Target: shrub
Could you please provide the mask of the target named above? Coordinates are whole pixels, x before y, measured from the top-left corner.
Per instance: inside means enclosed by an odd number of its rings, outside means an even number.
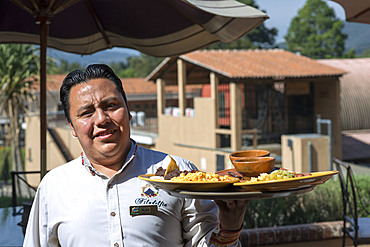
[[[5,195],[0,193],[0,208],[12,207],[12,197],[8,195]],[[17,197],[17,205],[15,206],[20,206],[24,203],[23,202],[29,201],[33,201],[34,198],[32,197]]]
[[[334,177],[324,184],[318,186],[312,191],[302,195],[280,198],[256,200],[250,202],[245,216],[244,225],[245,228],[269,227],[277,226],[300,224],[330,221],[341,220],[343,216],[342,194],[338,177]],[[370,194],[370,176],[362,175],[360,176],[356,175],[355,178],[358,187],[359,193],[363,203],[358,202],[359,206],[359,217],[369,217],[370,206],[369,202]]]
[[[11,160],[11,152],[10,147],[0,148],[0,180],[2,180],[8,182],[10,179],[10,173],[12,161]]]
[[[358,217],[370,217],[370,176],[366,175],[358,175],[356,176],[355,177],[355,183],[357,184],[358,192],[357,194],[359,195],[357,201],[358,199],[357,205],[358,203],[358,209],[359,214]]]
[[[6,183],[11,182],[11,176],[10,174],[12,170],[12,165],[11,148],[9,147],[4,147],[0,148],[0,181],[4,181]],[[21,149],[22,155],[22,160],[25,161],[25,149],[23,148]],[[23,167],[25,164],[25,162],[23,162]]]

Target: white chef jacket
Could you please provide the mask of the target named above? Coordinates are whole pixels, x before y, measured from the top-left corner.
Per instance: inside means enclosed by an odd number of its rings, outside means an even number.
[[[139,179],[138,175],[155,173],[158,167],[166,167],[163,161],[167,155],[163,153],[137,146],[135,142],[131,139],[131,148],[123,166],[111,179],[93,168],[84,153],[78,158],[48,172],[39,185],[30,214],[23,246],[29,247],[38,246],[110,246],[114,247],[131,246],[217,246],[209,243],[211,236],[218,233],[218,208],[212,200],[200,200],[184,199],[171,196],[161,189],[156,189],[145,181]],[[136,205],[145,205],[154,204],[158,206],[158,214],[131,216],[129,208]],[[196,168],[191,162],[172,155],[181,170],[191,170]],[[229,246],[240,246],[239,241]]]

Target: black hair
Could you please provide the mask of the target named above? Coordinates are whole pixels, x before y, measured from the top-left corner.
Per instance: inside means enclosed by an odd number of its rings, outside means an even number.
[[[92,79],[105,78],[111,81],[122,95],[127,105],[127,100],[126,95],[123,89],[122,82],[109,66],[102,64],[92,64],[87,67],[85,71],[77,70],[70,72],[65,78],[60,88],[60,100],[62,104],[64,111],[66,119],[67,117],[68,122],[72,124],[69,111],[70,109],[70,100],[69,102],[70,91],[73,86],[83,83],[87,83],[88,81]]]

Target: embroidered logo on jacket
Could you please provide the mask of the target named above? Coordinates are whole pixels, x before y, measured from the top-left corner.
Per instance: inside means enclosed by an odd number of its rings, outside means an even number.
[[[156,197],[158,194],[158,190],[154,188],[154,187],[149,184],[147,184],[143,187],[142,188],[142,192],[141,196],[146,197]]]
[[[167,205],[164,201],[155,199],[153,199],[159,195],[159,193],[158,189],[155,188],[149,184],[146,184],[142,189],[141,198],[137,198],[134,202],[138,205],[147,204],[158,205],[158,207],[162,207],[162,206],[166,207]]]

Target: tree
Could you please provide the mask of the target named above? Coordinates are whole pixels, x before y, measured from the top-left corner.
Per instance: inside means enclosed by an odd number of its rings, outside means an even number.
[[[292,19],[287,35],[285,37],[287,49],[293,52],[299,52],[303,55],[316,59],[323,58],[336,58],[346,56],[346,57],[350,56],[344,54],[347,35],[341,32],[344,26],[343,22],[336,17],[333,9],[329,7],[323,0],[308,0],[307,1],[303,8],[299,10],[298,15]]]
[[[0,44],[0,116],[4,111],[10,122],[9,133],[9,138],[11,149],[11,156],[13,165],[12,169],[16,171],[24,171],[21,149],[20,142],[20,135],[22,128],[21,116],[26,112],[26,103],[30,95],[29,89],[31,85],[32,78],[38,73],[38,59],[35,48],[31,45],[9,44]],[[18,186],[18,192],[23,196],[25,191],[23,186]]]
[[[117,75],[119,77],[125,77],[123,76],[125,69],[126,71],[127,66],[126,63],[122,62],[111,62],[109,65],[112,69]]]
[[[125,77],[146,77],[155,67],[159,65],[163,58],[160,58],[151,56],[144,54],[140,54],[140,56],[127,57],[127,61],[126,68],[123,74],[119,74],[120,76]]]
[[[275,28],[268,29],[263,23],[244,36],[237,40],[228,43],[220,42],[211,45],[206,48],[208,49],[254,49],[269,48],[274,47],[275,43],[275,38],[278,32],[279,31]],[[258,9],[258,5],[252,0],[238,0],[245,4]]]
[[[47,73],[50,74],[66,74],[74,70],[81,70],[85,69],[83,67],[80,63],[76,62],[69,63],[67,60],[63,59],[57,60],[53,58],[49,57],[47,59]]]
[[[367,49],[362,53],[361,57],[370,57],[370,49]]]

